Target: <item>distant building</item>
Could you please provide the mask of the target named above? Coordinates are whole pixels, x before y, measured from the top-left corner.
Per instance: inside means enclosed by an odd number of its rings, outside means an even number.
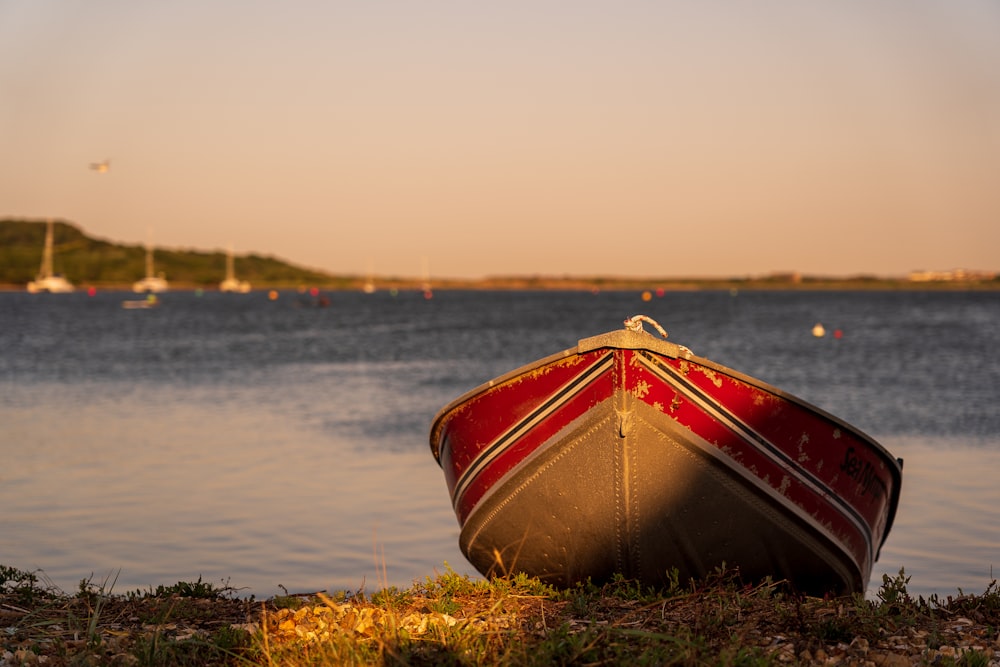
[[[766,280],[780,282],[787,282],[797,284],[802,282],[802,274],[798,271],[791,271],[785,272],[777,271],[769,274],[765,277]]]
[[[934,271],[926,270],[914,271],[909,274],[909,281],[914,282],[971,282],[988,281],[996,279],[998,273],[994,272],[960,269],[954,269],[947,271]]]

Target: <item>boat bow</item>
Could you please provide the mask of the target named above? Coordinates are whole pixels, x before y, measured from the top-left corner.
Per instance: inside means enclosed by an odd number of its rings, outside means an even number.
[[[626,319],[627,328],[580,340],[578,345],[492,380],[447,405],[434,420],[430,445],[443,470],[462,531],[459,546],[484,575],[521,571],[561,584],[620,573],[650,584],[664,583],[673,569],[686,576],[702,576],[724,563],[739,568],[748,577],[778,576],[812,592],[863,590],[893,519],[900,489],[900,465],[878,443],[848,424],[779,389],[693,354],[688,348],[648,334],[642,328],[648,317]]]

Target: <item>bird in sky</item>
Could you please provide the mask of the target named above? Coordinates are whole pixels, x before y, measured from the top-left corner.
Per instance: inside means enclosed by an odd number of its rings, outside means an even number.
[[[90,168],[102,174],[107,173],[110,167],[110,159],[105,159],[104,161],[90,164]]]

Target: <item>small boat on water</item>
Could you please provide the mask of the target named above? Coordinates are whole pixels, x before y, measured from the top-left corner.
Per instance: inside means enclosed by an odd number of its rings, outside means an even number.
[[[244,294],[251,292],[251,284],[247,281],[243,280],[239,280],[235,277],[234,258],[232,247],[227,252],[226,275],[225,279],[220,283],[219,288],[220,292],[227,292]]]
[[[430,448],[443,470],[460,527],[460,549],[486,577],[521,572],[563,587],[588,579],[598,583],[618,574],[650,586],[668,585],[674,572],[682,579],[701,578],[721,567],[737,568],[744,579],[782,578],[807,594],[864,592],[880,548],[892,525],[900,493],[902,463],[869,436],[809,403],[756,379],[694,354],[686,347],[668,342],[662,328],[646,316],[635,316],[620,330],[580,340],[578,345],[505,374],[461,396],[438,412],[430,431]],[[644,331],[644,322],[660,330],[662,339]]]
[[[54,293],[71,293],[76,289],[66,278],[53,272],[54,225],[51,219],[47,221],[45,241],[40,271],[35,280],[27,283],[27,291],[31,293],[39,293],[43,292]]]
[[[122,301],[122,307],[125,309],[147,309],[159,307],[160,302],[155,294],[150,293],[145,299],[127,300]]]
[[[154,271],[153,248],[151,243],[146,243],[145,274],[144,278],[133,283],[133,292],[138,293],[156,294],[168,291],[168,283],[162,273],[158,275],[154,275]]]

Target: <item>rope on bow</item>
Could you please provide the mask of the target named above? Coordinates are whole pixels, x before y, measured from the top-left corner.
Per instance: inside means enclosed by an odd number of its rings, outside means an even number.
[[[643,322],[649,323],[651,325],[661,334],[665,340],[669,335],[661,325],[651,318],[645,315],[635,315],[625,320],[623,325],[629,330],[637,332],[643,332]]]

